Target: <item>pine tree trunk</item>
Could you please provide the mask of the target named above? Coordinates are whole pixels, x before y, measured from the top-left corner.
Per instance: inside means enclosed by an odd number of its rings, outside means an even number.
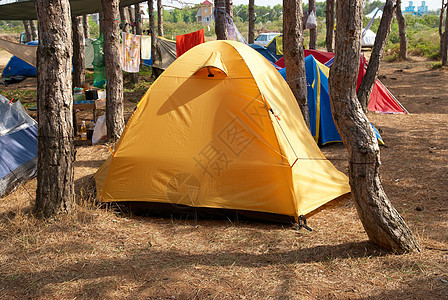
[[[217,40],[226,40],[228,39],[226,23],[225,8],[225,0],[214,0],[215,10],[216,8],[215,19],[215,32],[217,36]]]
[[[132,30],[132,34],[136,34],[136,17],[134,14],[134,9],[132,6],[128,6],[128,9],[131,26]],[[138,77],[138,73],[129,73],[129,76],[131,83],[136,84],[137,84],[139,80]],[[137,7],[137,4],[136,5]]]
[[[233,17],[233,0],[226,0],[226,10],[227,14],[229,14],[232,19]]]
[[[373,130],[356,97],[356,83],[359,64],[361,45],[362,11],[362,0],[337,0],[336,6],[338,25],[335,41],[335,58],[330,73],[329,86],[332,112],[336,125],[349,154],[349,175],[352,194],[358,213],[367,234],[372,241],[378,245],[397,253],[420,251],[420,247],[416,239],[402,218],[393,207],[383,189],[380,178],[379,170],[380,162],[379,147]]]
[[[154,15],[154,1],[152,0],[147,1],[148,5],[149,21],[151,40],[151,55],[153,63],[153,65],[156,57],[156,41],[157,37],[156,33]],[[156,74],[153,68],[152,74],[152,78],[156,78]]]
[[[284,51],[284,57],[286,69],[286,75],[287,81],[292,91],[301,110],[304,119],[309,129],[310,126],[309,111],[307,100],[307,88],[304,57],[303,44],[304,36],[303,38],[302,4],[302,0],[283,0],[283,49],[288,49],[288,51]]]
[[[73,87],[83,87],[85,80],[85,66],[84,43],[84,39],[82,23],[81,16],[72,17],[73,48]]]
[[[317,27],[313,29],[310,29],[310,38],[309,49],[316,49],[317,43]],[[313,10],[315,14],[316,13],[315,0],[309,0],[309,4],[308,11],[309,13],[308,16]],[[316,19],[317,21],[317,17],[316,15]]]
[[[164,36],[163,27],[163,11],[162,0],[157,0],[157,4],[158,20],[158,35],[162,37]]]
[[[37,54],[38,132],[38,154],[36,203],[34,211],[38,217],[49,217],[55,214],[73,211],[75,202],[74,191],[74,156],[72,107],[73,103],[71,81],[71,65],[72,47],[70,21],[70,6],[68,0],[36,0],[35,4],[38,20],[40,38]]]
[[[439,17],[439,28],[438,26],[439,32],[440,41],[439,50],[439,57],[442,58],[443,49],[443,24],[444,14],[448,0],[442,0],[442,4]]]
[[[128,28],[129,26],[128,24],[127,11],[124,7],[120,7],[119,11],[120,13],[120,18],[122,26],[122,31],[124,32],[128,32]]]
[[[104,16],[104,54],[107,77],[106,96],[106,116],[107,136],[110,141],[117,141],[122,133],[124,127],[123,106],[123,81],[121,64],[120,59],[120,41],[119,22],[115,21],[119,19],[119,0],[101,0]]]
[[[142,23],[140,10],[140,6],[139,4],[135,4],[135,34],[138,35],[142,35]]]
[[[394,5],[393,0],[387,0],[383,10],[383,12],[379,27],[376,36],[374,45],[371,54],[368,67],[357,92],[357,96],[362,107],[366,112],[367,110],[371,92],[374,85],[377,79],[377,75],[379,70],[380,62],[384,53],[384,50],[389,33],[393,18],[396,6]]]
[[[335,0],[326,0],[326,48],[328,52],[333,52],[334,50],[333,43],[334,45],[334,32],[335,18],[334,20],[335,12]]]
[[[30,26],[32,39],[33,41],[38,40],[38,32],[34,22],[34,20],[30,20],[29,23],[30,21]]]
[[[399,30],[400,46],[399,59],[402,60],[407,60],[407,44],[406,27],[406,23],[401,10],[401,0],[397,0],[396,9],[396,16]]]
[[[29,42],[32,41],[32,36],[30,28],[30,21],[28,20],[23,20],[23,21],[25,32],[26,37],[27,41],[25,42]]]
[[[129,6],[127,7],[128,11],[129,21],[130,25],[129,32],[134,34],[135,32],[135,20],[133,12],[133,10],[132,6]]]
[[[100,12],[99,15],[99,25],[100,35],[102,32],[104,36],[104,12]]]
[[[254,42],[254,31],[255,19],[254,4],[254,0],[249,0],[248,12],[249,18],[249,23],[248,42],[249,44],[253,44]]]
[[[85,40],[86,39],[90,38],[90,30],[89,19],[88,15],[84,15],[82,16],[83,20],[83,28]]]
[[[448,38],[448,11],[446,12],[445,23],[445,28],[444,32],[442,36],[442,41],[441,46],[442,52],[441,54],[442,66],[447,66],[447,62]]]

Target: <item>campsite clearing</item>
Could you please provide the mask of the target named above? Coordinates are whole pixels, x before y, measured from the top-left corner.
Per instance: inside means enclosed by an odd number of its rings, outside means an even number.
[[[409,111],[410,115],[368,114],[370,121],[382,131],[382,136],[387,146],[381,148],[383,184],[390,199],[417,236],[424,252],[398,256],[384,252],[369,242],[360,222],[351,199],[332,201],[308,217],[308,223],[314,231],[294,231],[291,226],[238,220],[200,220],[136,216],[97,208],[92,203],[93,174],[109,155],[109,151],[105,145],[77,148],[75,176],[80,207],[73,216],[60,216],[48,221],[37,220],[29,215],[36,187],[36,180],[31,181],[0,201],[0,298],[30,298],[37,299],[60,298],[90,298],[113,299],[119,298],[180,299],[256,299],[268,298],[301,299],[365,299],[370,298],[403,299],[442,299],[448,297],[448,218],[447,197],[448,175],[448,139],[447,135],[448,105],[448,71],[444,69],[430,70],[430,62],[413,56],[411,62],[382,63],[380,79]],[[338,169],[346,173],[347,155],[342,144],[332,144],[321,149]],[[21,88],[35,89],[35,79],[29,79],[14,86],[9,86],[6,90]],[[140,94],[127,93],[126,105],[130,114]],[[6,89],[1,85],[1,94]]]

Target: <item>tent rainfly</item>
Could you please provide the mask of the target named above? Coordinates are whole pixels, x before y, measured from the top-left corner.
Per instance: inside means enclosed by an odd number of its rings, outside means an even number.
[[[95,175],[98,197],[104,202],[134,201],[179,204],[194,207],[216,208],[271,213],[299,218],[331,200],[350,192],[348,178],[334,167],[322,154],[306,126],[293,94],[280,74],[261,54],[244,44],[231,41],[215,41],[202,44],[192,48],[171,64],[144,95],[126,126],[113,154],[99,169]]]

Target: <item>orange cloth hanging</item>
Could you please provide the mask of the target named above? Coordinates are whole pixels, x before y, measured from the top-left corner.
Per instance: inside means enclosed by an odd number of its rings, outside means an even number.
[[[183,35],[178,35],[177,34],[176,39],[177,57],[179,57],[190,49],[197,45],[201,44],[205,42],[204,30],[200,29],[199,31],[194,32]]]

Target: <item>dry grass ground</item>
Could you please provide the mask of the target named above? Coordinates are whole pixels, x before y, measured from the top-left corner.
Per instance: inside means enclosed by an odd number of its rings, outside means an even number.
[[[313,231],[296,231],[286,225],[234,220],[200,220],[135,216],[97,207],[93,204],[91,180],[92,175],[110,153],[105,146],[78,147],[75,173],[79,205],[74,215],[57,217],[50,220],[37,220],[30,215],[37,181],[31,181],[0,201],[0,299],[92,299],[317,299],[448,299],[448,220],[447,194],[448,188],[447,117],[448,109],[447,70],[430,70],[428,62],[415,58],[409,63],[383,63],[381,73],[383,81],[412,114],[408,115],[387,115],[370,113],[369,118],[379,128],[388,147],[381,147],[383,184],[392,201],[417,236],[423,247],[423,252],[397,256],[383,251],[369,242],[360,222],[351,198],[333,201],[309,216],[308,221]],[[341,171],[346,171],[347,165],[343,160],[347,155],[342,145],[335,144],[322,149]]]

